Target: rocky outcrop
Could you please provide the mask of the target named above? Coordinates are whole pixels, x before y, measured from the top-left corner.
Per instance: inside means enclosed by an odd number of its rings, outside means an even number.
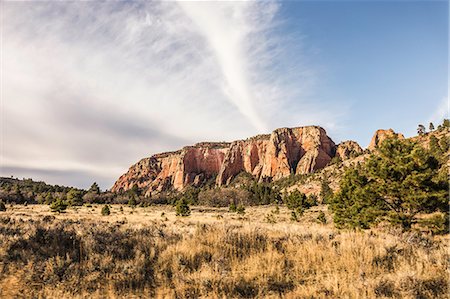
[[[193,146],[186,147],[179,151],[159,154],[143,159],[134,165],[124,174],[117,180],[111,190],[114,192],[119,192],[129,190],[135,185],[142,189],[152,192],[159,192],[171,189],[181,190],[188,185],[197,185],[216,176],[222,166],[224,158],[229,149],[229,143],[201,143]]]
[[[237,141],[232,143],[217,178],[217,185],[228,184],[232,178],[241,172],[248,172],[260,180],[266,179],[276,180],[294,174],[300,174],[309,173],[313,171],[324,167],[331,159],[334,155],[335,151],[335,144],[326,134],[325,130],[319,127],[309,126],[310,127],[287,128],[278,129],[274,131],[269,135],[263,135],[246,140]]]
[[[357,157],[363,153],[363,149],[361,148],[357,142],[349,140],[350,141],[345,141],[338,144],[336,151],[336,156],[340,158],[343,161],[353,158]]]
[[[182,190],[189,185],[199,185],[207,181],[215,180],[217,186],[229,184],[234,177],[243,172],[249,173],[259,180],[276,180],[294,174],[301,174],[310,173],[326,166],[335,154],[336,150],[335,144],[327,135],[323,128],[315,126],[308,127],[286,128],[277,129],[270,134],[257,136],[244,140],[235,141],[231,143],[202,143],[187,147],[179,151],[155,155],[149,158],[143,159],[134,165],[123,175],[117,180],[111,190],[117,192],[129,190],[134,184],[148,193],[159,192],[172,189]]]
[[[381,129],[376,131],[368,147],[368,149],[372,151],[373,150],[377,148],[384,140],[388,138],[392,138],[396,137],[400,139],[405,139],[404,135],[403,134],[394,132],[395,131],[391,129],[385,130]]]

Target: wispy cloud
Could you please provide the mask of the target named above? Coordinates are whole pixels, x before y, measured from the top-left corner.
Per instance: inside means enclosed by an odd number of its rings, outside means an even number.
[[[3,116],[1,121],[3,142],[1,175],[10,175],[11,169],[19,169],[14,175],[22,176],[20,169],[29,168],[85,174],[77,183],[87,186],[98,177],[109,178],[109,185],[134,161],[159,151],[172,150],[187,144],[204,140],[231,140],[248,136],[280,126],[302,125],[307,123],[332,124],[334,118],[316,103],[305,100],[314,82],[314,71],[304,63],[301,53],[301,39],[282,36],[276,30],[281,23],[277,15],[280,3],[274,2],[228,2],[224,3],[158,2],[119,2],[3,2],[3,65]],[[50,176],[51,182],[71,185],[71,181]],[[42,179],[47,179],[46,172],[41,171]]]
[[[436,108],[435,109],[434,113],[429,117],[429,122],[433,122],[436,125],[442,123],[443,119],[448,118],[449,118],[450,104],[448,98],[449,97],[443,97]]]

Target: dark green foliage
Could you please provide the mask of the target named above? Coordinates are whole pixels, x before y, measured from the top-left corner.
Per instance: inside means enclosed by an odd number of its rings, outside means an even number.
[[[87,191],[95,194],[100,194],[101,191],[97,183],[95,181],[91,186],[89,190]]]
[[[418,135],[422,135],[426,133],[426,129],[425,126],[424,126],[421,124],[419,124],[417,129],[417,133]]]
[[[235,204],[233,203],[231,203],[229,207],[229,212],[236,212],[237,210],[237,208]]]
[[[329,185],[329,180],[327,176],[325,174],[322,178],[321,183],[320,197],[322,201],[324,204],[329,202],[333,196],[333,192]]]
[[[101,211],[101,214],[104,216],[106,216],[110,215],[111,211],[110,213],[110,209],[109,205],[105,205],[105,207],[104,205]]]
[[[289,194],[285,196],[283,200],[287,207],[292,210],[297,210],[299,209],[304,210],[317,205],[317,196],[312,194],[308,196],[307,196],[299,191],[295,190]]]
[[[337,156],[333,157],[329,163],[329,165],[338,164],[342,162],[342,160],[340,156]]]
[[[253,182],[252,184],[244,187],[250,194],[250,200],[253,204],[260,205],[265,205],[273,203],[277,203],[281,201],[281,195],[277,187],[272,186],[270,183],[259,183]]]
[[[420,213],[431,213],[437,211],[446,211],[448,207],[448,185],[445,166],[431,152],[411,141],[407,140],[391,139],[383,142],[379,148],[378,154],[370,156],[364,167],[357,167],[346,172],[341,182],[340,190],[332,201],[331,206],[334,213],[334,219],[337,226],[342,227],[355,227],[368,228],[373,223],[379,220],[385,219],[392,223],[397,223],[407,230],[416,220],[416,216]]]
[[[198,202],[198,196],[201,190],[202,189],[192,187],[188,187],[184,192],[182,195],[188,203],[192,205],[196,205]]]
[[[60,198],[56,200],[50,205],[50,208],[53,213],[54,212],[60,213],[65,211],[68,205],[65,201]]]
[[[129,193],[133,195],[138,196],[140,195],[141,191],[138,186],[137,184],[134,184],[130,190],[129,189]]]
[[[284,201],[284,202],[289,209],[294,210],[299,207],[303,207],[305,202],[306,202],[306,195],[297,190],[295,190],[289,194],[285,196]]]
[[[56,198],[64,196],[72,188],[55,185],[49,185],[43,182],[35,181],[31,179],[24,179],[8,178],[0,177],[0,198],[7,203],[12,203],[23,204],[24,202],[33,203],[44,203],[49,204]],[[49,193],[52,198],[47,201],[46,198]]]
[[[67,194],[67,204],[70,206],[80,206],[83,204],[83,200],[82,198],[84,194],[83,195],[83,191],[72,188]]]
[[[182,197],[183,198],[179,199],[176,205],[176,215],[179,216],[185,217],[190,215],[191,211],[190,212],[189,204],[186,198]]]
[[[445,234],[449,233],[449,224],[450,216],[448,212],[444,213],[440,213],[432,216],[428,218],[422,219],[419,222],[420,226],[432,232],[433,234],[438,235]]]
[[[137,203],[135,197],[136,196],[131,196],[131,197],[128,202],[128,205],[133,208],[135,208]]]
[[[326,217],[324,212],[322,211],[320,211],[318,216],[317,219],[320,223],[325,224],[327,223]]]
[[[0,212],[2,212],[6,211],[6,207],[3,201],[0,201]]]
[[[311,194],[307,196],[305,203],[305,207],[309,208],[310,207],[319,205],[318,204],[317,195],[313,194]]]

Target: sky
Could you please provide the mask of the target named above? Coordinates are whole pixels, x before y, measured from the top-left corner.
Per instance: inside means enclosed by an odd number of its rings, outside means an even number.
[[[448,115],[448,83],[449,9],[447,1],[335,1],[247,2],[151,2],[147,1],[75,2],[0,2],[1,98],[0,175],[43,180],[49,183],[87,188],[96,180],[103,190],[110,188],[118,177],[132,164],[155,153],[174,150],[202,141],[230,141],[268,132],[280,127],[321,125],[336,143],[351,139],[366,147],[376,129],[391,128],[408,136],[414,135],[418,124],[439,123]]]

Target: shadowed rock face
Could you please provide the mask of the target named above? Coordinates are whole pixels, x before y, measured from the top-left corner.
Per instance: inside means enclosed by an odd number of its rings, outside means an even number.
[[[231,180],[241,172],[246,172],[251,174],[260,181],[264,179],[276,180],[294,174],[303,174],[312,172],[326,166],[335,154],[337,145],[327,136],[323,128],[315,126],[293,128],[284,128],[278,129],[267,135],[260,135],[244,140],[235,141],[231,143],[202,143],[187,147],[175,152],[159,154],[143,159],[134,165],[123,175],[117,180],[111,190],[115,192],[129,190],[134,184],[150,192],[159,192],[171,189],[182,190],[189,185],[198,185],[212,179],[219,186],[229,184]]]
[[[368,147],[369,150],[374,150],[386,139],[396,137],[400,139],[405,139],[404,135],[400,133],[396,133],[393,129],[383,130],[384,129],[379,129],[374,134]]]

